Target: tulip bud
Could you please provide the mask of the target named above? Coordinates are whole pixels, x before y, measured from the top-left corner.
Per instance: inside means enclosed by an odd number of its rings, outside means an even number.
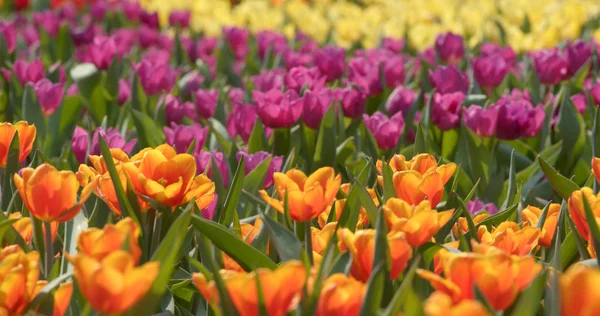
[[[384,114],[380,112],[377,112],[370,117],[366,114],[363,115],[364,123],[367,128],[373,135],[376,140],[378,147],[382,149],[387,150],[394,148],[397,144],[403,131],[405,125],[402,113],[398,113],[389,118]]]
[[[331,105],[333,100],[333,95],[330,89],[322,89],[315,92],[311,91],[307,91],[305,95],[300,99],[303,104],[303,113],[302,118],[307,126],[313,129],[318,129],[322,119],[325,114]]]
[[[279,90],[271,90],[265,93],[255,90],[253,93],[253,98],[256,104],[257,113],[264,125],[273,128],[288,128],[295,124],[301,116],[303,107],[303,103],[301,99],[298,99],[297,93],[291,89],[284,93]]]
[[[482,88],[487,89],[495,88],[501,84],[508,71],[509,70],[505,61],[501,56],[497,55],[493,55],[488,57],[478,57],[474,59],[473,64],[473,74],[477,82]]]
[[[243,60],[248,53],[249,49],[248,43],[249,33],[248,29],[235,27],[224,27],[222,31],[225,39],[229,45],[233,53],[236,60]]]
[[[288,46],[286,37],[284,35],[268,30],[264,30],[260,31],[256,34],[256,40],[258,48],[258,54],[261,60],[265,59],[268,50],[270,50],[270,56],[281,55]]]
[[[167,93],[171,91],[175,83],[177,75],[177,71],[172,68],[167,64],[162,64],[152,63],[144,59],[138,66],[137,72],[143,89],[149,95],[156,95],[165,92]]]
[[[45,78],[44,65],[40,59],[37,59],[30,63],[29,63],[22,59],[17,59],[12,67],[16,77],[23,86],[28,83],[36,83],[44,78]]]
[[[179,11],[175,10],[170,13],[169,18],[169,25],[173,27],[187,28],[189,25],[191,16],[191,12],[187,11]]]
[[[364,93],[350,86],[344,88],[336,88],[334,91],[334,95],[335,99],[341,103],[342,110],[345,117],[352,118],[357,118],[361,117],[364,112],[365,102],[366,97]]]
[[[247,175],[255,169],[260,164],[271,156],[269,153],[262,151],[251,154],[249,154],[240,151],[236,153],[236,157],[239,162],[242,156],[244,159],[244,174]],[[262,187],[266,189],[273,184],[273,172],[280,172],[283,160],[283,156],[273,156],[266,173],[264,183]]]
[[[64,92],[62,84],[55,84],[45,78],[36,83],[34,87],[35,92],[39,103],[42,109],[42,113],[47,117],[53,114],[58,108],[61,104]]]
[[[445,94],[441,94],[436,92],[432,103],[431,104],[431,119],[434,124],[443,131],[449,130],[458,127],[460,123],[460,114],[465,96],[462,92],[456,92]]]
[[[456,64],[462,60],[464,53],[464,45],[462,36],[449,32],[447,33],[439,34],[436,39],[435,44],[435,48],[442,61],[448,64]]]
[[[559,55],[558,51],[554,49],[555,50],[547,50],[538,52],[533,54],[535,71],[541,83],[548,85],[554,85],[559,83],[568,77],[568,68],[569,64],[567,58],[564,56]]]
[[[192,125],[178,125],[172,121],[171,127],[163,127],[166,138],[166,143],[174,147],[177,153],[186,153],[194,139],[196,140],[195,146],[192,152],[197,154],[202,148],[208,134],[208,127],[203,128],[200,124],[196,123]]]
[[[312,68],[308,69],[304,67],[293,67],[287,74],[284,79],[286,87],[295,91],[298,93],[301,93],[302,89],[317,90],[321,90],[325,85],[325,77],[321,76],[319,72],[316,68]]]
[[[217,89],[205,90],[199,89],[194,93],[196,106],[196,110],[199,116],[203,118],[207,119],[211,118],[214,114],[218,102],[219,96],[219,92]]]
[[[491,137],[495,134],[498,112],[497,108],[489,108],[485,109],[476,105],[472,105],[468,108],[463,110],[463,119],[466,126],[476,133],[476,135],[483,137]]]
[[[89,53],[91,55],[91,59],[93,63],[98,69],[103,70],[107,70],[113,62],[116,54],[117,54],[117,46],[115,40],[111,37],[95,37],[92,45],[88,47]]]
[[[257,75],[250,77],[255,89],[262,92],[266,92],[272,90],[281,90],[284,80],[284,71],[281,69],[274,69],[270,70],[263,70]]]
[[[179,123],[186,116],[195,121],[196,115],[196,107],[193,103],[189,102],[181,102],[178,98],[170,94],[166,96],[164,101],[165,107],[165,112],[167,124],[171,124],[172,122]]]
[[[429,79],[433,87],[436,88],[436,92],[443,94],[451,93],[456,92],[462,92],[463,94],[467,94],[469,89],[469,81],[467,75],[454,66],[437,66],[433,72],[430,69],[429,74]]]
[[[402,86],[398,86],[392,93],[389,97],[386,103],[386,108],[389,114],[393,115],[400,112],[404,114],[409,111],[415,100],[417,96],[416,92],[408,88]]]
[[[587,43],[582,40],[577,40],[572,43],[568,43],[565,48],[565,55],[568,62],[568,77],[574,76],[577,72],[591,57],[592,53],[592,49],[591,44]]]
[[[325,75],[328,81],[333,81],[342,77],[345,71],[346,64],[345,63],[345,49],[332,46],[327,46],[323,48],[316,50],[314,54],[314,63],[321,73]]]

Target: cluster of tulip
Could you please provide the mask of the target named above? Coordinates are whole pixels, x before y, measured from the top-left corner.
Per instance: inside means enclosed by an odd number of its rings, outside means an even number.
[[[597,250],[600,245],[600,47],[592,37],[598,34],[597,5],[585,1],[552,3],[541,17],[536,1],[529,3],[385,1],[234,1],[100,1],[51,1],[47,10],[44,1],[16,1],[18,11],[0,22],[0,185],[0,314],[94,315],[98,314],[247,315],[477,315],[594,314],[600,297],[595,281],[600,278]],[[481,25],[475,33],[470,23]]]

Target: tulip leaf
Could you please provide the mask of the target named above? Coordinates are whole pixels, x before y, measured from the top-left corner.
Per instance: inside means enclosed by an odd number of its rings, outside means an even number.
[[[343,227],[355,231],[358,220],[360,213],[361,204],[359,194],[358,188],[361,184],[356,182],[349,188],[348,196],[346,202],[338,219],[337,219],[339,227]],[[331,209],[330,216],[333,216],[333,221],[335,221],[336,214]]]
[[[32,85],[28,84],[25,88],[22,101],[22,113],[23,119],[32,124],[36,126],[36,137],[35,142],[40,149],[43,145],[46,138],[47,130],[47,122],[44,115],[43,115],[41,106],[38,101],[36,94]]]
[[[562,226],[557,225],[552,245],[550,249],[553,258],[549,266],[553,268],[554,273],[549,273],[548,285],[545,289],[544,298],[544,305],[545,315],[553,316],[557,316],[561,315],[561,302],[559,276],[558,271],[562,271],[561,261],[559,261],[561,257],[561,245],[560,247],[561,232]]]
[[[538,162],[543,172],[556,192],[564,199],[568,199],[573,191],[579,190],[579,186],[569,179],[561,175],[540,156],[538,156]]]
[[[296,238],[295,234],[282,225],[260,211],[260,215],[263,220],[263,224],[269,231],[271,237],[271,241],[273,244],[282,261],[295,260],[301,260],[306,262],[307,256],[302,246],[302,243]]]
[[[192,215],[191,208],[194,202],[191,202],[177,219],[171,225],[167,233],[164,237],[157,249],[152,256],[150,260],[160,263],[160,267],[159,272],[150,289],[146,295],[133,307],[134,314],[139,315],[148,315],[153,313],[167,290],[167,286],[173,273],[176,262],[179,260],[179,251],[186,236],[185,232],[187,231]]]
[[[511,153],[509,172],[508,187],[508,189],[506,197],[501,207],[503,209],[507,208],[508,206],[509,205],[515,203],[514,198],[516,191],[516,185],[517,187],[516,181],[515,160],[514,156],[515,152],[514,148]]]
[[[273,269],[277,266],[266,255],[245,242],[238,236],[224,227],[212,221],[207,220],[196,215],[193,215],[191,220],[192,224],[196,229],[213,242],[214,245],[226,253],[241,266],[248,271],[263,267]]]
[[[11,183],[13,176],[18,170],[20,166],[19,162],[20,152],[20,147],[19,132],[15,132],[15,133],[10,143],[7,154],[6,166],[4,170],[4,174],[2,188],[2,210],[10,211],[8,208],[12,196]]]
[[[581,153],[586,142],[586,137],[585,124],[583,119],[576,109],[569,97],[567,85],[562,86],[566,90],[562,97],[563,99],[561,103],[558,121],[556,125],[556,133],[559,139],[563,140],[563,146],[561,156],[559,159],[559,166],[562,161],[568,166],[572,166]],[[558,169],[563,170],[563,168]]]
[[[243,187],[247,192],[254,193],[258,191],[263,185],[270,165],[272,161],[273,157],[269,156],[245,176],[243,180]]]
[[[339,254],[333,263],[332,266],[331,270],[329,272],[329,276],[330,276],[336,273],[340,273],[344,274],[348,276],[350,272],[352,264],[352,257],[350,253],[348,252],[344,252]]]
[[[322,259],[317,272],[316,276],[312,285],[312,292],[309,297],[302,314],[304,316],[314,315],[316,307],[322,287],[323,283],[328,276],[328,273],[334,262],[334,257],[337,251],[337,239],[334,233],[329,240],[326,248],[323,253]]]
[[[360,316],[365,316],[374,315],[378,314],[379,307],[383,298],[384,287],[384,283],[387,278],[385,265],[385,262],[379,262],[374,268],[367,284],[367,290],[365,294],[361,305]]]
[[[356,146],[354,137],[351,136],[346,139],[340,144],[338,146],[336,149],[336,163],[339,165],[344,166],[348,160],[356,151]]]
[[[137,137],[138,141],[142,148],[149,147],[157,147],[165,142],[165,136],[163,132],[160,128],[157,128],[156,124],[152,118],[146,114],[140,111],[134,109],[130,109],[137,132]]]
[[[536,315],[541,305],[539,303],[542,298],[543,294],[543,290],[546,284],[547,272],[544,270],[538,274],[538,275],[522,293],[519,296],[518,300],[514,303],[510,315]]]
[[[18,218],[15,218],[11,219],[4,219],[0,221],[0,243],[1,245],[5,234],[9,228],[13,227],[12,224],[19,220]]]
[[[242,157],[236,171],[232,182],[227,193],[225,200],[224,208],[221,213],[221,217],[219,221],[223,226],[228,227],[230,226],[233,220],[233,216],[234,212],[237,212],[236,207],[238,205],[241,195],[244,179],[244,157]]]
[[[325,166],[334,166],[336,158],[336,130],[335,126],[336,118],[336,103],[330,105],[325,113],[320,124],[315,151],[314,158],[313,157],[315,169]]]
[[[510,220],[516,220],[516,217],[518,208],[518,204],[515,204],[497,213],[486,218],[476,226],[486,225],[487,229],[489,230],[503,222]]]
[[[384,311],[380,316],[394,316],[398,315],[402,306],[403,300],[406,295],[406,291],[412,287],[412,281],[420,262],[420,258],[418,255],[413,261],[409,269],[406,273],[390,302]]]
[[[383,181],[383,187],[384,197],[385,201],[396,197],[396,193],[393,181],[393,172],[389,164],[387,163],[383,163],[382,165]]]
[[[461,198],[457,196],[456,199],[458,200],[460,207],[463,211],[462,213],[466,219],[467,221],[469,232],[470,238],[472,238],[479,242],[479,237],[477,233],[477,230],[474,223],[471,215],[467,208],[465,203]]]
[[[74,254],[77,252],[77,242],[79,234],[84,230],[88,228],[88,222],[83,212],[79,212],[73,219],[65,223],[64,242],[63,253]],[[66,260],[66,256],[62,256],[61,271],[63,274],[73,272],[73,266]]]
[[[426,153],[428,152],[428,148],[425,134],[421,123],[420,122],[417,126],[417,130],[415,138],[415,145],[414,149],[413,156],[415,156],[420,153]]]
[[[589,227],[589,230],[592,238],[591,242],[593,243],[594,249],[600,249],[600,228],[599,228],[594,214],[587,198],[585,194],[582,193],[581,196],[583,203],[585,215],[586,220]],[[597,257],[598,261],[600,265],[600,257]]]
[[[572,235],[580,257],[583,260],[590,259],[590,255],[586,247],[586,242],[584,238],[578,232],[576,227],[570,217],[571,216],[566,216],[569,226],[570,230],[569,235],[573,234]],[[565,243],[569,237],[568,235],[567,237],[561,246],[565,245],[565,247],[570,246],[572,245]],[[562,253],[565,253],[565,248]]]
[[[248,153],[250,154],[258,152],[263,150],[268,147],[264,129],[263,124],[257,116],[254,126],[252,129],[248,143]]]
[[[365,209],[368,218],[371,223],[377,223],[377,218],[379,211],[377,207],[374,203],[371,196],[368,192],[366,188],[359,183],[356,183],[353,185],[357,187],[357,192],[359,197],[360,203]]]

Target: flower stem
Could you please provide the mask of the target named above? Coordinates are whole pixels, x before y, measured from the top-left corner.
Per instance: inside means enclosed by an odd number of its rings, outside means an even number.
[[[50,275],[52,271],[53,265],[53,253],[54,255],[52,237],[51,226],[50,222],[43,221],[44,235],[46,236],[44,237],[45,245],[45,275],[47,280],[50,280]]]
[[[313,265],[314,261],[313,257],[312,242],[312,238],[311,221],[309,220],[304,222],[305,228],[304,226],[305,242],[305,247],[310,264]]]

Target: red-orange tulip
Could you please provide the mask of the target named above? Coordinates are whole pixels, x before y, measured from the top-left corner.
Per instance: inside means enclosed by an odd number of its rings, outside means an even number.
[[[359,315],[361,309],[361,305],[367,288],[365,284],[343,274],[332,274],[324,283],[322,289],[319,295],[319,299],[316,314],[318,316],[339,315],[348,316]]]
[[[311,226],[312,240],[312,250],[316,253],[320,255],[325,251],[328,244],[335,231],[337,226],[337,222],[332,222],[325,225],[322,230]]]
[[[307,274],[305,267],[301,262],[295,261],[288,261],[275,270],[261,269],[248,273],[224,270],[220,272],[226,287],[235,307],[241,316],[252,316],[259,315],[259,304],[257,282],[257,278],[260,283],[263,295],[265,308],[270,316],[281,316],[286,314],[295,304],[294,300],[300,293],[306,282]],[[192,277],[194,283],[204,297],[214,308],[218,308],[219,301],[219,297],[215,282],[207,280],[204,275],[195,272]]]
[[[600,270],[582,265],[574,265],[560,278],[561,310],[563,316],[590,316],[597,315],[600,310]]]
[[[485,316],[490,315],[484,306],[477,300],[464,300],[455,304],[450,296],[440,291],[436,291],[430,295],[424,304],[424,311],[427,316],[461,316],[465,315],[474,316]]]
[[[126,312],[147,293],[159,272],[159,262],[148,262],[136,268],[135,263],[135,258],[123,250],[118,250],[110,253],[99,261],[87,255],[80,253],[73,257],[67,255],[67,259],[74,265],[74,274],[78,287],[85,298],[95,311],[106,314],[118,314]]]
[[[59,285],[58,289],[54,292],[53,297],[53,316],[60,316],[64,315],[67,310],[70,303],[71,298],[73,290],[73,282],[67,282]],[[47,285],[47,281],[38,281],[34,293],[34,297]]]
[[[20,149],[19,150],[19,162],[23,162],[30,152],[31,152],[36,135],[36,129],[35,125],[29,125],[29,123],[25,121],[20,121],[13,125],[13,124],[6,122],[0,123],[0,167],[6,167],[10,145],[16,133],[18,133]]]
[[[96,228],[89,228],[79,234],[77,242],[79,253],[84,254],[98,261],[102,261],[107,256],[113,252],[120,250],[126,249],[133,259],[136,265],[141,255],[141,250],[138,241],[140,234],[140,228],[131,218],[127,217],[115,224],[106,224],[102,229]]]
[[[598,182],[600,183],[600,158],[596,157],[593,157],[592,162],[592,170],[595,177]]]
[[[44,163],[35,169],[31,168],[23,168],[21,171],[22,176],[17,173],[14,176],[14,183],[24,203],[29,211],[37,218],[43,221],[48,222],[56,221],[63,222],[70,220],[79,212],[84,203],[92,193],[93,182],[84,187],[77,202],[79,183],[74,173],[70,171],[59,171],[51,165]]]
[[[241,234],[240,236],[246,243],[251,244],[252,242],[259,232],[262,226],[262,220],[258,217],[253,224],[245,223],[240,223]],[[245,271],[239,264],[224,252],[223,257],[223,262],[225,270]]]
[[[572,219],[580,234],[589,241],[591,240],[591,236],[587,220],[586,219],[583,201],[583,197],[586,197],[597,223],[600,224],[600,193],[596,196],[590,187],[584,187],[580,190],[574,191],[571,195],[568,201],[569,212]]]
[[[26,243],[30,244],[33,234],[33,229],[31,219],[30,217],[22,217],[21,213],[16,212],[9,214],[8,219],[18,219],[12,225],[15,229],[21,236]],[[58,230],[59,222],[51,222],[51,230],[52,240],[54,241]],[[42,231],[45,237],[45,226],[42,226]]]
[[[279,200],[270,197],[264,189],[259,192],[262,198],[271,206],[281,213],[284,213],[284,201],[287,194],[290,217],[294,220],[300,222],[314,219],[331,206],[340,187],[341,183],[341,175],[335,176],[335,172],[333,168],[329,167],[322,167],[307,177],[301,170],[293,169],[284,174],[275,172],[273,176],[274,180],[274,184],[279,196]]]
[[[0,250],[0,314],[5,315],[22,315],[30,301],[34,297],[36,285],[38,280],[40,271],[39,262],[39,254],[35,252],[26,253],[16,245],[12,245]]]
[[[531,251],[538,245],[538,242],[541,235],[541,231],[534,227],[526,227],[520,228],[518,224],[510,221],[507,221],[502,223],[490,233],[485,225],[479,226],[478,233],[482,246],[493,246],[510,254],[521,256],[527,255]]]
[[[349,251],[352,256],[352,262],[351,273],[353,277],[360,281],[367,282],[373,268],[373,259],[375,251],[375,230],[371,229],[360,230],[355,233],[346,228],[338,230],[339,248],[343,251]],[[403,271],[412,255],[412,249],[407,241],[403,232],[392,232],[387,235],[390,252],[392,265],[389,277],[396,279]]]
[[[547,211],[546,218],[543,226],[541,230],[541,235],[539,240],[539,244],[544,247],[551,247],[553,237],[557,226],[558,218],[560,211],[560,204],[552,203],[549,207]],[[522,212],[523,222],[523,226],[537,227],[539,219],[542,214],[542,209],[532,206],[527,206]]]
[[[406,239],[412,247],[416,247],[422,245],[431,239],[448,221],[451,217],[454,210],[450,210],[439,212],[431,207],[430,201],[421,201],[418,205],[413,206],[402,200],[397,198],[392,198],[387,200],[383,209],[385,218],[390,231],[400,231],[405,233]]]
[[[457,221],[453,227],[452,230],[453,233],[456,238],[459,238],[459,228],[460,230],[461,235],[465,235],[468,231],[469,233],[468,223],[465,217],[459,217]],[[490,216],[488,213],[481,212],[476,215],[472,218],[475,225],[476,225],[480,224],[483,220]]]

